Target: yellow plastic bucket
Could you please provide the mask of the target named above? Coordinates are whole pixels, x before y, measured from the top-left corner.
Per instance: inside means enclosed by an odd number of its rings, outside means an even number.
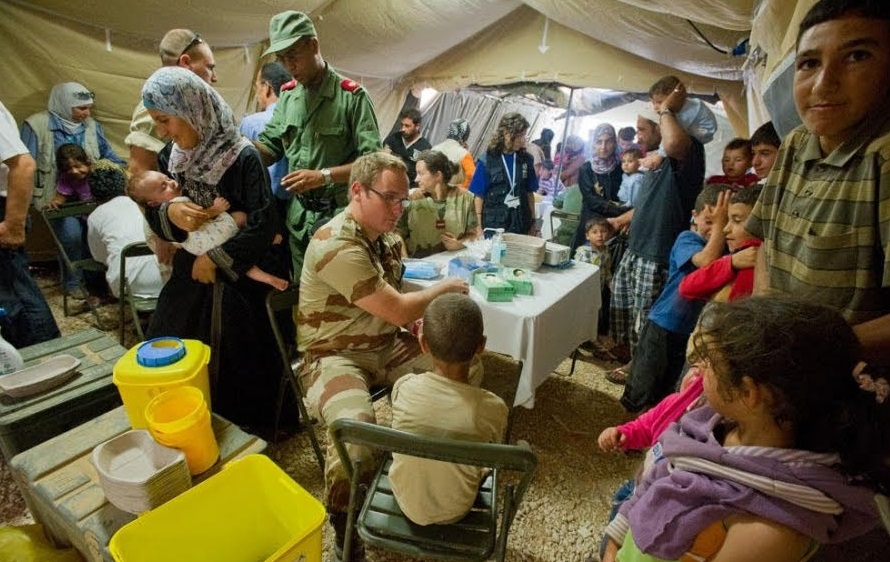
[[[193,475],[199,474],[210,468],[219,458],[219,449],[211,424],[211,416],[202,392],[195,387],[183,386],[167,391],[151,400],[146,407],[145,414],[150,434],[160,444],[182,450],[185,454],[189,472]]]
[[[116,562],[199,561],[228,562],[322,562],[322,529],[325,519],[325,510],[321,503],[267,457],[255,453],[232,463],[196,486],[125,525],[112,536],[107,549]]]
[[[128,350],[116,363],[113,370],[113,381],[119,391],[131,425],[135,429],[148,428],[144,413],[147,405],[152,399],[166,391],[177,387],[190,386],[200,389],[210,410],[211,406],[208,367],[210,357],[210,348],[200,341],[167,337],[162,337],[146,341]]]

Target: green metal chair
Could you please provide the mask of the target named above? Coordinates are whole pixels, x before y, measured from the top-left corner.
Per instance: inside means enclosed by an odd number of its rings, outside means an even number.
[[[68,304],[69,292],[65,285],[65,274],[69,271],[72,275],[88,271],[104,273],[107,269],[105,265],[91,258],[72,260],[67,254],[56,232],[52,227],[53,221],[69,217],[85,216],[92,212],[97,206],[96,201],[85,201],[64,204],[56,209],[47,207],[40,211],[48,227],[57,249],[57,254],[60,266],[60,280],[63,297],[63,310],[66,317],[70,315]],[[99,329],[105,329],[98,311],[98,306],[87,297],[86,303],[94,316]],[[88,295],[87,287],[81,275],[77,275],[78,288],[84,295]]]
[[[421,436],[355,420],[339,419],[330,424],[329,433],[350,481],[350,499],[343,553],[348,562],[354,526],[365,544],[424,559],[483,561],[495,554],[499,562],[505,559],[508,534],[519,505],[530,483],[537,465],[537,457],[529,448],[511,445],[479,443]],[[392,461],[391,452],[400,454],[493,469],[481,486],[474,507],[461,521],[447,525],[418,525],[410,521],[402,512],[393,496],[388,476]],[[350,458],[346,448],[347,443],[358,445],[386,453],[368,489],[358,517],[354,518],[360,494],[361,463]],[[516,472],[518,484],[503,484],[503,471]]]
[[[126,308],[130,310],[135,330],[139,341],[145,340],[140,319],[140,315],[152,314],[157,306],[158,297],[144,297],[131,294],[126,273],[126,262],[128,258],[154,255],[147,243],[143,242],[134,242],[124,247],[121,253],[119,283],[119,316],[120,322],[119,337],[121,346],[125,346],[125,330]]]
[[[294,394],[301,420],[307,431],[321,471],[324,473],[325,461],[314,427],[314,421],[309,415],[303,399],[304,394],[299,379],[300,359],[297,355],[295,345],[286,343],[279,317],[280,313],[287,313],[291,318],[298,301],[298,290],[297,286],[292,286],[284,291],[270,290],[266,298],[266,308],[271,327],[282,362],[283,370],[278,392],[273,434],[273,438],[277,438],[282,411],[288,383]]]

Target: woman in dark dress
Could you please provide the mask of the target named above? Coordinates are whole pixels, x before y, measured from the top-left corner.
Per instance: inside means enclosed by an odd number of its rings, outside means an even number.
[[[613,127],[605,123],[597,126],[593,134],[594,144],[592,158],[581,166],[579,173],[579,186],[582,197],[582,208],[578,228],[572,243],[572,252],[586,241],[586,224],[589,219],[602,217],[607,218],[618,216],[628,210],[622,207],[617,197],[622,179],[622,171],[617,151],[617,136]]]
[[[163,135],[173,140],[159,155],[160,170],[178,181],[182,194],[192,202],[171,202],[146,209],[146,217],[152,229],[164,240],[181,242],[209,218],[204,211],[218,196],[227,199],[231,210],[247,213],[247,223],[236,235],[202,255],[194,256],[181,249],[174,254],[172,276],[163,288],[146,337],[173,336],[210,342],[215,279],[221,281],[221,334],[218,348],[212,349],[212,354],[218,354],[218,376],[213,389],[213,410],[234,422],[261,431],[271,427],[281,365],[264,307],[264,300],[268,287],[243,275],[250,267],[258,265],[271,271],[267,258],[277,227],[267,171],[253,145],[238,132],[232,111],[218,93],[190,71],[176,67],[165,67],[155,72],[143,87],[143,102]]]

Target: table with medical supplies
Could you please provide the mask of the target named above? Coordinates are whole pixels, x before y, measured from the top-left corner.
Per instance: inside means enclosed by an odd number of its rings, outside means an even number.
[[[524,362],[514,404],[530,408],[534,406],[535,389],[583,342],[596,339],[599,309],[601,305],[600,272],[598,266],[573,261],[572,267],[556,268],[545,265],[532,273],[533,295],[515,295],[511,302],[491,302],[486,300],[476,287],[471,288],[470,295],[480,306],[483,314],[488,350],[508,355]],[[449,261],[453,258],[467,255],[467,250],[442,252],[423,259],[441,265],[443,274],[447,274]],[[419,290],[442,280],[438,279],[403,279],[403,287],[405,291]]]

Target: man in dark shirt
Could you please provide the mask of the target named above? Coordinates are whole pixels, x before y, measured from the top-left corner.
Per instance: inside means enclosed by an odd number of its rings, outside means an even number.
[[[413,108],[404,110],[399,114],[400,130],[392,133],[384,140],[384,150],[398,156],[405,162],[411,187],[416,187],[416,159],[421,152],[431,149],[431,143],[420,134],[421,122],[421,114],[419,110]]]

